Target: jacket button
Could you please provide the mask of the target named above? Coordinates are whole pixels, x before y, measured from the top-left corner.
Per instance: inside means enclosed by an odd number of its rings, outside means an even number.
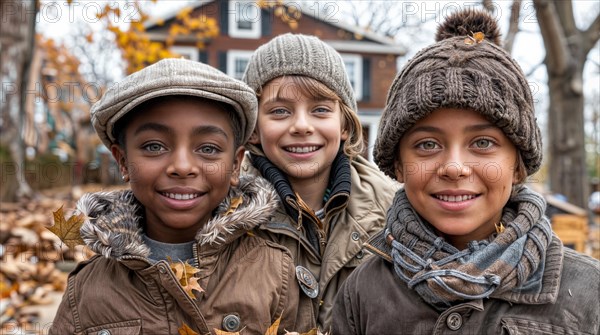
[[[365,251],[361,250],[357,253],[356,258],[358,259],[362,259],[364,256],[364,252]]]
[[[100,330],[97,334],[98,335],[111,335],[111,332],[109,330],[103,329],[104,330]]]
[[[446,322],[447,325],[449,329],[455,331],[461,328],[463,322],[462,317],[459,313],[453,312],[447,317]]]
[[[230,332],[235,332],[239,330],[241,323],[240,317],[238,315],[232,314],[228,314],[230,315],[226,315],[223,319],[222,326],[225,331]]]
[[[158,267],[158,271],[163,274],[166,273],[166,270],[164,266],[163,265],[159,265]]]
[[[352,232],[351,236],[352,240],[357,241],[359,240],[360,236],[361,235],[357,232]]]

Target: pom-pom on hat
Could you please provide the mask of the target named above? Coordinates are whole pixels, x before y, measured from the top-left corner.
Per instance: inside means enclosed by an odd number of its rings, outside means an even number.
[[[276,37],[257,49],[249,60],[246,70],[242,79],[253,89],[257,91],[267,83],[275,78],[287,75],[298,75],[310,77],[322,83],[335,92],[346,105],[356,112],[357,106],[352,86],[346,72],[344,63],[339,53],[329,45],[314,36],[287,33]]]
[[[394,163],[398,156],[398,146],[403,134],[417,122],[436,110],[442,108],[457,108],[477,111],[502,130],[518,149],[529,176],[539,169],[542,159],[541,133],[536,121],[532,96],[528,83],[521,69],[508,53],[498,46],[500,34],[495,20],[488,14],[482,11],[467,10],[454,13],[437,30],[436,43],[418,52],[404,67],[396,77],[388,93],[386,104],[380,123],[377,139],[374,148],[374,160],[381,170],[395,179],[395,168]]]
[[[118,120],[123,117],[137,106],[148,100],[162,96],[185,95],[198,97],[221,102],[232,106],[238,117],[241,127],[241,138],[244,144],[253,132],[256,123],[257,113],[257,101],[255,93],[243,82],[235,79],[208,65],[198,62],[182,59],[171,58],[162,60],[128,76],[120,82],[112,86],[91,109],[91,115],[92,123],[102,142],[109,148],[115,143],[117,134],[113,134],[113,129]]]

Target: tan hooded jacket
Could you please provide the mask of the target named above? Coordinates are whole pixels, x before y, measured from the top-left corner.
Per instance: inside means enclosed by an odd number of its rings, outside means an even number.
[[[327,233],[322,241],[320,250],[316,250],[307,238],[305,230],[299,220],[311,222],[315,220],[292,196],[281,200],[282,193],[278,191],[281,203],[272,219],[266,224],[260,226],[261,236],[284,246],[292,253],[295,264],[308,269],[318,283],[315,298],[311,298],[301,291],[298,309],[298,322],[302,324],[317,322],[321,330],[328,331],[331,323],[331,311],[335,296],[342,283],[356,267],[367,259],[369,254],[362,247],[369,237],[383,228],[387,211],[400,184],[381,173],[373,164],[362,157],[358,157],[350,161],[344,156],[347,166],[345,168],[334,162],[331,174],[335,175],[340,170],[349,169],[349,194],[343,192],[333,193],[325,205],[326,212],[323,224]],[[248,152],[242,164],[242,175],[261,176],[260,172],[252,163]],[[284,207],[283,201],[300,212],[299,218],[290,216]],[[302,278],[303,272],[298,272],[296,280],[306,288],[306,279]]]
[[[242,178],[239,189],[234,189],[218,208],[217,213],[202,230],[197,233],[194,255],[198,263],[198,282],[205,292],[194,291],[195,299],[188,296],[176,278],[167,261],[151,262],[148,258],[150,251],[143,242],[137,213],[138,206],[130,191],[111,193],[98,193],[81,199],[77,207],[90,218],[81,229],[83,240],[98,255],[80,264],[69,276],[67,289],[49,334],[178,334],[178,330],[186,325],[199,334],[215,334],[217,329],[233,332],[241,330],[241,334],[263,334],[274,321],[282,317],[278,333],[284,333],[284,329],[306,331],[315,325],[296,323],[299,294],[291,255],[285,248],[256,236],[251,231],[270,217],[277,203],[273,189],[263,179]],[[232,212],[227,214],[233,196],[243,196],[243,203]]]

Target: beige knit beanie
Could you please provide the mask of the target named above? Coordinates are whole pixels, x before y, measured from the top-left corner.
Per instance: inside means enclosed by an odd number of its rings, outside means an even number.
[[[218,101],[232,106],[239,119],[242,143],[246,142],[254,130],[257,116],[257,101],[255,93],[243,82],[235,79],[210,66],[202,63],[188,60],[171,58],[162,60],[128,76],[120,82],[110,87],[100,100],[93,105],[91,111],[92,123],[101,140],[108,148],[116,142],[116,134],[112,133],[116,122],[137,106],[144,102],[157,97],[175,95],[188,95]]]
[[[321,82],[336,93],[346,105],[356,112],[357,106],[352,87],[346,72],[344,63],[339,53],[329,45],[314,36],[287,33],[276,37],[256,50],[250,59],[242,79],[256,92],[269,81],[278,77],[286,75],[300,75],[309,77]]]
[[[539,169],[542,159],[541,133],[535,118],[532,96],[528,83],[521,69],[511,56],[496,44],[500,38],[496,21],[488,14],[482,11],[466,10],[451,15],[438,29],[436,43],[422,50],[413,57],[396,77],[389,91],[385,108],[382,116],[374,149],[374,160],[381,170],[395,179],[394,161],[398,158],[398,144],[404,133],[418,121],[437,109],[447,107],[475,110],[499,127],[518,149],[525,165],[528,175],[535,173]]]

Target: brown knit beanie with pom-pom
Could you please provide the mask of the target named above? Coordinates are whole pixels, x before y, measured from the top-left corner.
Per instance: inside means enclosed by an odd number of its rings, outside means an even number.
[[[508,53],[498,46],[500,34],[495,20],[486,12],[471,10],[464,10],[451,15],[437,30],[436,43],[422,50],[410,60],[396,77],[389,91],[385,108],[382,116],[374,149],[374,160],[382,171],[395,179],[395,168],[394,163],[398,156],[398,146],[403,134],[417,122],[436,110],[442,108],[470,109],[478,112],[502,130],[518,149],[526,168],[528,176],[534,173],[540,168],[542,157],[541,134],[536,121],[532,96],[528,83],[521,69]]]

